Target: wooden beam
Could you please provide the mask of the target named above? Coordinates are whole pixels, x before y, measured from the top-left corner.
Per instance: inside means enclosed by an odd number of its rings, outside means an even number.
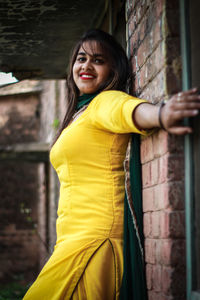
[[[26,143],[22,144],[16,144],[10,145],[0,146],[0,161],[22,161],[41,162],[48,162],[49,160],[49,156],[50,144],[48,143]]]

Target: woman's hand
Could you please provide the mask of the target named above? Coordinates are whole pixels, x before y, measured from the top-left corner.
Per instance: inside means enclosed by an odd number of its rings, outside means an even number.
[[[200,107],[200,96],[198,92],[197,88],[193,88],[193,89],[173,95],[161,109],[160,115],[160,119],[164,128],[165,129],[170,133],[180,135],[186,134],[192,132],[192,128],[183,125],[183,119],[189,117],[193,117],[197,115],[198,115]]]
[[[174,95],[168,100],[166,104],[159,107],[148,103],[141,103],[141,105],[138,105],[134,111],[132,116],[134,124],[140,129],[151,129],[157,127],[161,127],[170,133],[180,135],[186,134],[192,132],[192,128],[187,126],[183,126],[183,119],[187,117],[193,117],[198,115],[200,107],[200,96],[196,87],[192,89],[184,92],[178,93]]]

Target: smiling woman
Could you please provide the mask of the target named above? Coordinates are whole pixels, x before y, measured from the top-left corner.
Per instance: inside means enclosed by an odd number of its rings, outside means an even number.
[[[57,230],[57,241],[53,253],[36,280],[25,296],[24,300],[62,300],[93,300],[124,299],[146,300],[146,295],[144,269],[141,199],[138,193],[140,186],[140,174],[136,172],[139,165],[139,160],[130,168],[131,152],[136,158],[140,152],[135,146],[138,134],[145,135],[149,134],[149,129],[162,127],[170,133],[183,134],[191,132],[191,127],[184,127],[181,123],[184,117],[195,116],[200,108],[200,97],[195,89],[173,95],[167,103],[157,107],[144,100],[131,96],[125,92],[129,81],[130,71],[128,60],[124,51],[112,36],[100,30],[89,30],[80,40],[75,47],[72,55],[67,78],[67,89],[68,109],[57,137],[50,153],[50,160],[58,175],[60,182],[60,196],[58,209]],[[134,189],[131,184],[134,177]]]
[[[111,65],[108,57],[102,51],[102,49],[98,43],[94,41],[89,42],[85,42],[81,47],[78,53],[77,58],[74,64],[73,69],[73,77],[76,85],[80,91],[80,95],[85,94],[90,94],[95,92],[99,90],[102,84],[102,83],[106,82],[111,74]]]

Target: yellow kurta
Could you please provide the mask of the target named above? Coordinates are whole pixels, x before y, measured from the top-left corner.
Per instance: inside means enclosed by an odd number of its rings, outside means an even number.
[[[134,125],[132,119],[132,113],[136,106],[144,101],[118,91],[105,91],[96,96],[79,118],[72,123],[64,130],[51,150],[50,158],[60,180],[60,196],[58,209],[57,230],[57,242],[53,253],[36,280],[25,296],[24,300],[43,300],[78,299],[97,300],[118,299],[123,270],[123,231],[124,185],[124,175],[123,164],[130,132],[142,133]]]

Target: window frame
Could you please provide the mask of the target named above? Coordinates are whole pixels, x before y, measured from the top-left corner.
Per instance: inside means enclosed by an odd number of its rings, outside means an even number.
[[[196,260],[195,255],[194,221],[195,213],[194,206],[195,208],[194,183],[194,168],[193,141],[191,135],[186,135],[185,138],[185,207],[186,229],[186,263],[187,285],[187,300],[200,300],[200,291],[194,290],[195,276],[195,264]],[[191,89],[191,52],[190,48],[191,44],[190,37],[190,19],[189,8],[190,0],[179,0],[180,8],[180,25],[181,41],[182,63],[182,86],[183,90]],[[185,119],[185,125],[189,124],[189,120]]]

